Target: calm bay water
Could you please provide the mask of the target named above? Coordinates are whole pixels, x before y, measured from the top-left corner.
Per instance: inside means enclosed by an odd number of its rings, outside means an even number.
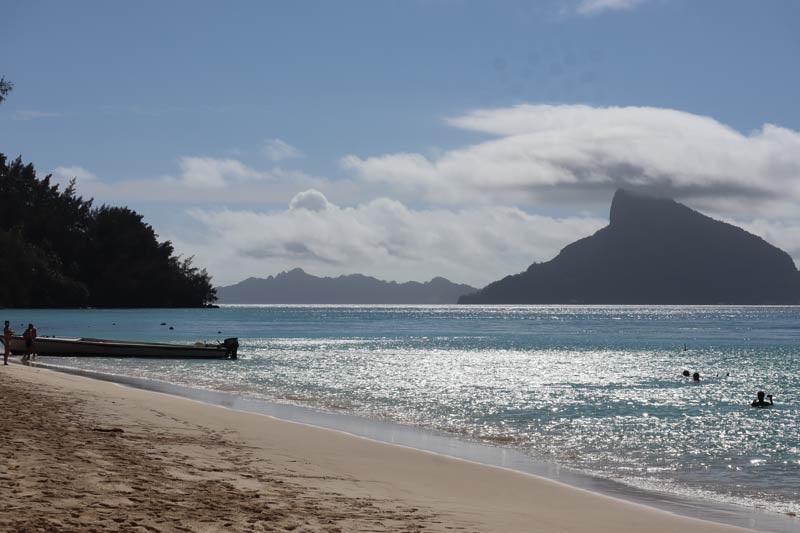
[[[228,306],[214,310],[5,310],[5,315],[21,331],[21,323],[35,322],[40,334],[188,342],[240,337],[240,360],[215,362],[47,358],[54,363],[83,369],[153,379],[437,429],[468,438],[515,448],[532,456],[643,488],[800,514],[800,307],[736,307],[530,306],[511,307]],[[776,407],[761,410],[748,407],[758,389],[774,394]],[[684,369],[701,372],[702,382],[693,384],[680,375]]]

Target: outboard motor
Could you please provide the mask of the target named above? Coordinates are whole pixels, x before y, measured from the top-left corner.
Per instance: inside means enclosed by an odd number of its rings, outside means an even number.
[[[228,338],[223,341],[223,345],[226,350],[226,357],[233,359],[237,359],[237,353],[239,345],[238,338]]]

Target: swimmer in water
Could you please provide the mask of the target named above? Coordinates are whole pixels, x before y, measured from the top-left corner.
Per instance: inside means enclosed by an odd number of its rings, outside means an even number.
[[[751,403],[751,407],[764,408],[774,405],[773,401],[773,397],[771,394],[765,396],[769,399],[769,403],[764,400],[765,395],[764,391],[758,391],[757,396],[757,400],[755,400]]]

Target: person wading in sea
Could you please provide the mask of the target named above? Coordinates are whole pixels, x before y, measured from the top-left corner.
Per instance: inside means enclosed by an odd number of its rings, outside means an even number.
[[[765,396],[769,399],[769,403],[764,400],[765,395],[764,391],[758,391],[757,395],[757,399],[752,402],[751,407],[764,408],[774,405],[773,401],[773,397],[771,394]]]

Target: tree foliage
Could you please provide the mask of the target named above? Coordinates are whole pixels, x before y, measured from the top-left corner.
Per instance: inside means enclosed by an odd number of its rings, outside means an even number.
[[[77,194],[74,181],[62,191],[51,180],[51,175],[38,180],[33,165],[24,165],[19,157],[9,163],[4,155],[0,154],[0,287],[0,307],[196,307],[215,301],[216,294],[207,271],[193,267],[191,258],[183,259],[175,255],[170,241],[160,242],[152,227],[144,222],[142,216],[127,208],[107,206],[94,207],[91,199],[85,200]]]
[[[0,104],[6,99],[8,94],[13,88],[13,83],[7,80],[3,77],[0,77]]]

